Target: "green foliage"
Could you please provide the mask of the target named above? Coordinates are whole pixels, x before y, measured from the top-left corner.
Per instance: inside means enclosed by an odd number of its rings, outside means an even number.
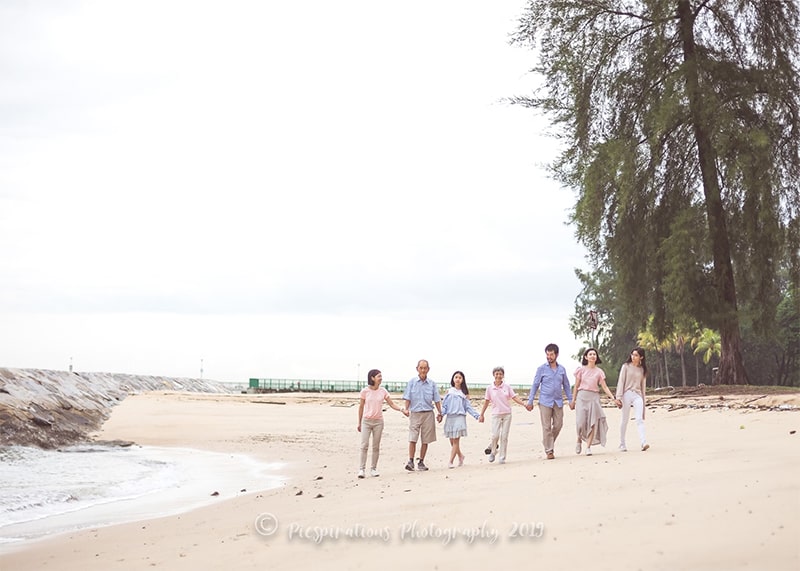
[[[698,332],[698,336],[692,339],[692,345],[694,354],[700,354],[704,363],[708,364],[713,357],[721,355],[721,338],[719,332],[706,328],[704,328]]]
[[[576,275],[583,285],[582,289],[575,302],[574,312],[570,319],[570,329],[577,339],[583,344],[583,348],[573,357],[579,360],[585,348],[596,347],[604,362],[604,369],[609,379],[613,379],[635,343],[635,335],[624,333],[622,328],[614,321],[616,302],[614,293],[613,276],[601,270],[590,272],[575,270]],[[588,327],[587,318],[590,310],[596,311],[598,320],[597,328],[593,330]]]
[[[631,338],[647,324],[655,339],[668,339],[673,333],[690,331],[694,323],[720,330],[718,346],[705,349],[711,359],[725,348],[737,355],[736,367],[740,365],[739,320],[746,322],[749,333],[773,336],[780,321],[781,271],[786,267],[795,284],[800,276],[800,78],[800,15],[798,3],[763,0],[712,2],[697,0],[530,0],[513,41],[533,46],[539,57],[533,70],[545,76],[545,88],[534,96],[512,100],[547,114],[565,148],[551,167],[555,178],[578,193],[571,219],[595,266],[579,275],[586,288],[576,302],[573,331],[581,334],[579,315],[592,308],[600,311],[607,329],[597,332],[598,343]]]

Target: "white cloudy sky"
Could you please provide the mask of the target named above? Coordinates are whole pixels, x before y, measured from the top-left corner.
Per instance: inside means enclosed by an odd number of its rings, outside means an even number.
[[[533,54],[507,43],[525,0],[415,0],[399,3],[353,0],[332,1],[155,0],[41,1],[5,0],[0,8],[0,366],[66,369],[72,359],[75,370],[199,377],[236,381],[257,377],[351,379],[375,366],[391,381],[411,378],[418,358],[430,359],[432,379],[447,381],[454,369],[463,369],[471,381],[489,381],[493,365],[505,365],[509,381],[526,383],[543,359],[546,342],[560,343],[563,362],[579,348],[566,324],[579,286],[572,269],[585,261],[566,221],[574,195],[547,178],[542,164],[554,156],[556,142],[544,136],[545,122],[528,111],[502,103],[502,97],[531,93]]]

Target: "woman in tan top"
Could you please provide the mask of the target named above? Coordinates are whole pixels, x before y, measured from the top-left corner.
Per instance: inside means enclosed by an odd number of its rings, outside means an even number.
[[[626,361],[621,368],[616,389],[616,398],[622,401],[620,439],[620,451],[626,451],[626,434],[627,426],[630,416],[629,409],[633,406],[636,423],[641,445],[641,450],[645,451],[650,447],[646,440],[644,423],[645,411],[646,378],[647,370],[644,350],[640,347],[635,347]]]

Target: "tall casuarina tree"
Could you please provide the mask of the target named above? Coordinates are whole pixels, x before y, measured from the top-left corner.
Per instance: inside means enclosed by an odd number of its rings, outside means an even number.
[[[639,330],[652,313],[659,335],[693,319],[721,332],[720,383],[744,384],[749,382],[742,358],[740,324],[743,310],[755,325],[766,330],[773,326],[780,295],[776,274],[788,267],[797,280],[800,243],[800,152],[800,51],[800,18],[797,0],[530,0],[513,40],[531,45],[539,58],[533,69],[545,78],[541,94],[511,100],[545,113],[565,146],[551,168],[559,181],[576,190],[578,197],[572,216],[578,238],[588,247],[599,268],[613,276],[621,325]]]

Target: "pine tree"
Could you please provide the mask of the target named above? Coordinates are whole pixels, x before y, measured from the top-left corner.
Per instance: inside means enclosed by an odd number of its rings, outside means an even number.
[[[616,293],[631,309],[613,320],[630,331],[640,329],[652,313],[659,338],[669,333],[675,323],[695,321],[721,331],[720,382],[741,385],[749,380],[742,360],[739,305],[747,305],[765,329],[773,326],[780,296],[775,277],[781,262],[791,259],[793,276],[799,275],[797,253],[800,248],[800,152],[799,8],[796,1],[756,0],[530,0],[513,41],[531,44],[540,58],[533,70],[545,77],[544,95],[511,99],[548,115],[565,146],[552,168],[557,179],[579,193],[572,217],[578,236],[601,268],[615,276]]]

